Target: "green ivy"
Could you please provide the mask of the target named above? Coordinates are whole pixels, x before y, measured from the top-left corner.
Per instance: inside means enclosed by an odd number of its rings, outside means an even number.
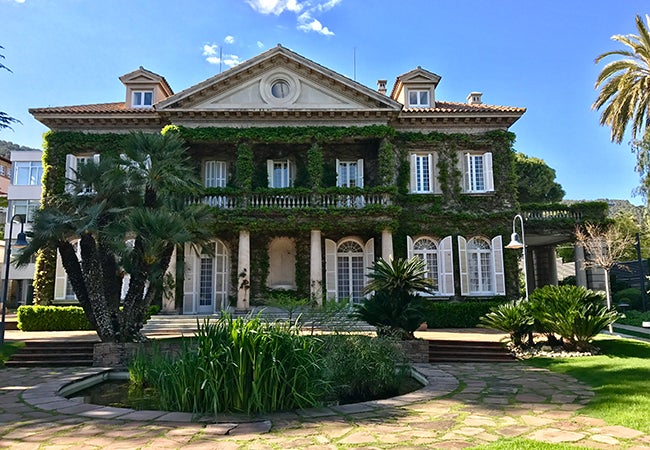
[[[379,174],[379,184],[382,186],[391,186],[394,184],[395,172],[396,172],[394,146],[388,139],[383,139],[380,145],[378,154],[379,164],[378,170]]]
[[[253,184],[254,166],[253,152],[249,144],[241,143],[237,148],[236,179],[236,186],[240,189],[246,192],[250,192]]]
[[[324,166],[323,167],[324,161],[322,150],[318,144],[313,144],[308,151],[307,156],[307,170],[309,177],[309,185],[312,189],[317,190],[323,186]]]

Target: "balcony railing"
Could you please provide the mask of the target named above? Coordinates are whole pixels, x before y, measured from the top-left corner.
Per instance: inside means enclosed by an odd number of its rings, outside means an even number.
[[[390,193],[363,193],[318,193],[274,194],[266,193],[238,194],[227,194],[207,195],[201,198],[194,199],[193,203],[201,202],[216,208],[227,209],[250,208],[272,208],[287,209],[310,208],[328,208],[332,207],[349,208],[363,208],[369,206],[392,206],[392,198]]]
[[[522,205],[522,215],[526,220],[537,221],[544,221],[563,220],[578,223],[586,221],[603,221],[607,216],[608,204],[600,201],[586,201],[584,202],[576,202],[569,205],[559,204],[527,204]]]

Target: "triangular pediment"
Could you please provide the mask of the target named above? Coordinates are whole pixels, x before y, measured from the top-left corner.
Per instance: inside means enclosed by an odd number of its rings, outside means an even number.
[[[313,62],[283,47],[278,46],[218,75],[178,93],[157,105],[156,109],[160,111],[182,110],[186,111],[271,110],[337,110],[366,111],[375,109],[400,111],[401,105],[388,97]]]

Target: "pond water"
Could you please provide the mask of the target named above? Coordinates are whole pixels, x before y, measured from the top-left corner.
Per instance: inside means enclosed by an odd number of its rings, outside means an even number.
[[[129,380],[117,379],[109,379],[74,393],[68,396],[69,399],[76,399],[83,403],[141,410],[158,410],[165,409],[160,406],[155,389],[151,388],[144,389],[136,388],[131,385]],[[423,386],[419,381],[411,377],[407,377],[400,387],[398,395],[402,395],[422,388]]]

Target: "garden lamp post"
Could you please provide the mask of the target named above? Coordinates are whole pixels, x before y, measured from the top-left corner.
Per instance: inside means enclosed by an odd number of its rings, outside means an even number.
[[[5,235],[5,258],[4,265],[5,271],[3,283],[3,288],[1,310],[0,333],[0,345],[4,345],[5,329],[5,318],[8,292],[9,270],[11,250],[12,245],[11,245],[13,229],[13,223],[17,218],[21,225],[21,231],[18,233],[16,241],[14,245],[18,248],[24,247],[28,244],[26,238],[24,231],[24,218],[22,214],[13,214],[9,223],[9,233]]]
[[[505,246],[505,248],[512,249],[523,249],[523,268],[525,291],[525,300],[528,300],[528,294],[529,296],[528,287],[527,273],[526,250],[525,238],[524,225],[524,221],[521,215],[517,214],[513,219],[512,232],[511,236],[511,240],[509,244]],[[520,220],[521,228],[521,241],[515,229],[517,218]]]

